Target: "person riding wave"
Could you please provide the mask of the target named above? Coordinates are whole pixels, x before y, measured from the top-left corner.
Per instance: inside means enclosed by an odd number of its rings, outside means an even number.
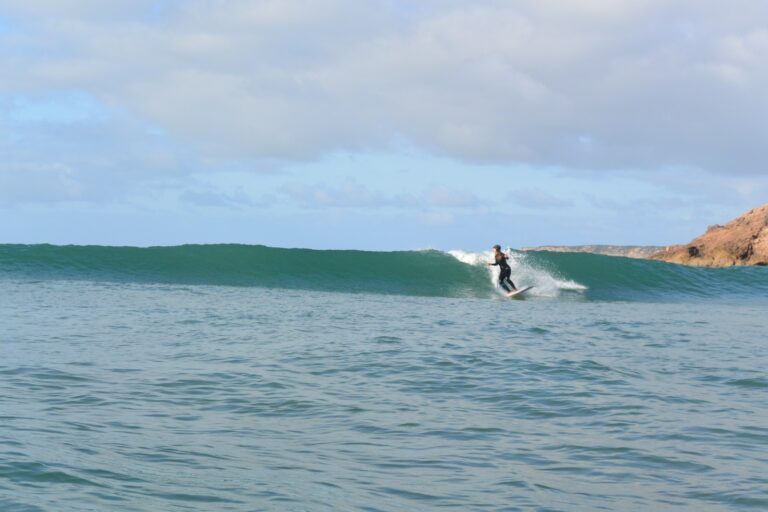
[[[490,266],[499,266],[500,268],[498,279],[499,286],[508,293],[518,290],[510,278],[511,274],[511,268],[507,262],[508,258],[507,255],[502,252],[499,244],[493,246],[494,256],[495,262],[487,264]]]

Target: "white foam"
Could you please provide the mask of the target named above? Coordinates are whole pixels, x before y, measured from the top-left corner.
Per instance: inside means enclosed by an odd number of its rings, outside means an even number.
[[[508,250],[506,252],[511,270],[511,278],[517,287],[531,286],[535,287],[526,294],[544,297],[556,297],[564,290],[581,292],[587,289],[587,287],[571,280],[562,279],[545,270],[532,266],[526,253]],[[447,251],[452,256],[463,263],[475,266],[482,266],[488,269],[489,278],[493,286],[501,293],[503,292],[498,285],[499,266],[487,266],[488,262],[493,262],[492,252],[470,252],[458,250]]]

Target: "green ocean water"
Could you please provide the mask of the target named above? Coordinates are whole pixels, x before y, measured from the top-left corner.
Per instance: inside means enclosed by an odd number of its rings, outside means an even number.
[[[488,298],[494,295],[483,261],[491,259],[489,255],[456,251],[449,253],[434,250],[390,252],[290,249],[228,244],[141,248],[127,247],[27,245],[0,245],[0,274],[11,278],[89,280],[107,282],[219,285],[311,290],[353,293],[382,293],[419,296]],[[700,297],[762,298],[768,295],[768,268],[746,267],[723,269],[700,269],[651,261],[586,254],[537,252],[511,254],[516,279],[523,284],[534,284],[542,296],[576,296],[588,299],[617,300],[675,300]]]
[[[495,289],[493,272],[483,265],[490,255],[463,251],[370,252],[287,249],[234,245],[131,248],[0,245],[0,510],[14,511],[497,510],[764,510],[768,508],[768,340],[768,268],[694,269],[654,262],[580,254],[512,253],[513,281],[536,286],[526,300],[507,300]]]

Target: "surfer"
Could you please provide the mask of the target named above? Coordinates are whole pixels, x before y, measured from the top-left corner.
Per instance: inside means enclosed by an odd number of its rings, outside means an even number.
[[[511,269],[507,262],[508,256],[501,251],[501,248],[499,244],[493,246],[495,263],[488,263],[489,266],[499,266],[500,268],[498,279],[499,286],[508,293],[518,290],[510,278],[511,274]],[[509,288],[511,285],[511,291]]]

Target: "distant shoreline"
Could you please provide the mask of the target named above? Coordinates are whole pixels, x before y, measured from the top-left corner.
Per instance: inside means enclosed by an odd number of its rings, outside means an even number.
[[[665,246],[632,246],[610,245],[580,245],[576,246],[549,246],[527,247],[520,248],[523,251],[545,251],[558,252],[581,253],[587,253],[643,259],[648,259],[653,255],[665,249]]]

